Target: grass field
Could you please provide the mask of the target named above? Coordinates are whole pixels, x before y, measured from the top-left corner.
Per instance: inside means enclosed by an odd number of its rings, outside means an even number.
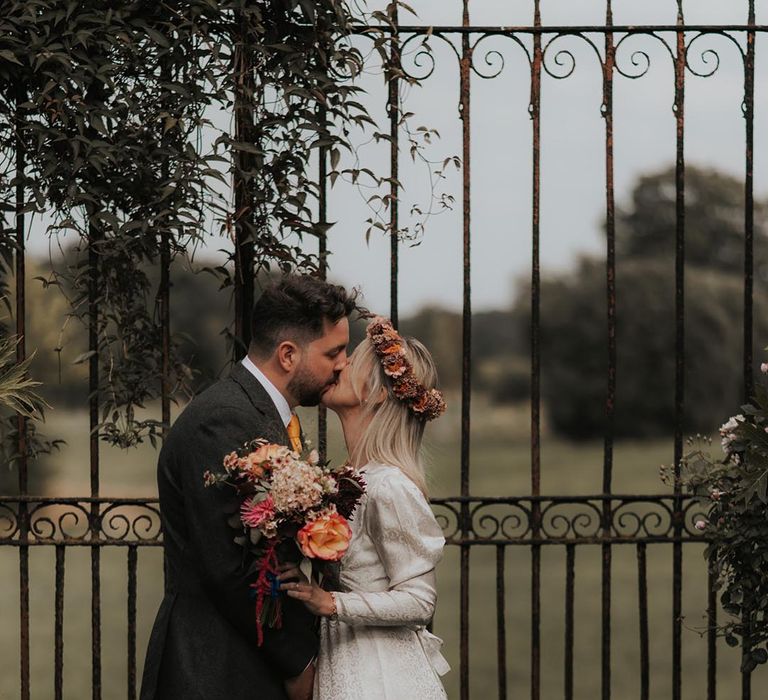
[[[492,410],[479,401],[474,404],[471,449],[471,493],[478,495],[522,495],[530,492],[530,450],[527,439],[527,412],[521,409]],[[621,700],[639,697],[640,667],[636,547],[622,544],[613,548],[612,579],[612,697]],[[470,559],[470,680],[472,697],[478,700],[497,697],[496,548],[475,547]],[[585,700],[600,697],[601,550],[594,546],[577,547],[575,585],[575,697]],[[91,669],[90,608],[90,551],[86,548],[71,548],[66,551],[64,682],[66,699],[90,698]],[[106,548],[101,561],[103,697],[107,700],[125,698],[127,677],[127,552],[121,548]],[[508,698],[530,696],[531,551],[514,545],[504,552]],[[565,550],[559,546],[542,547],[541,581],[542,699],[563,697]],[[651,698],[671,698],[672,586],[672,550],[668,545],[649,545],[648,556]],[[30,548],[32,698],[53,698],[54,551],[50,547]],[[706,600],[706,573],[699,546],[684,547],[683,698],[690,700],[706,697],[706,645],[700,634]],[[601,491],[603,455],[602,443],[571,444],[545,434],[542,445],[542,492],[546,494],[593,494]],[[83,495],[88,493],[87,415],[54,411],[44,432],[66,438],[69,445],[45,466],[44,490],[47,495]],[[0,700],[19,697],[18,549],[0,546],[0,621]],[[665,487],[658,481],[658,465],[672,461],[671,439],[648,442],[619,442],[614,452],[614,493],[662,493]],[[102,496],[153,496],[155,453],[147,446],[125,453],[107,448],[102,449]],[[434,631],[445,640],[444,651],[454,670],[444,678],[451,699],[458,697],[459,637],[459,558],[457,548],[448,548],[439,572],[440,598]],[[455,495],[459,489],[459,416],[454,409],[428,435],[433,470],[433,496]],[[162,589],[162,551],[146,547],[139,552],[137,636],[140,678],[144,650]],[[718,644],[718,697],[728,700],[739,698],[738,654]],[[342,453],[335,419],[331,418],[330,453],[337,461]],[[755,692],[768,681],[768,672],[761,668],[754,676]],[[307,414],[303,427],[312,435],[313,414]]]

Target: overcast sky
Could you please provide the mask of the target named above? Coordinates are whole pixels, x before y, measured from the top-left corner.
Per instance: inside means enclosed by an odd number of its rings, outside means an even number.
[[[531,123],[528,113],[530,70],[524,51],[508,38],[491,38],[478,44],[474,62],[482,72],[497,73],[502,55],[505,67],[496,78],[484,79],[473,74],[471,83],[472,253],[472,300],[474,309],[499,308],[511,303],[515,281],[529,273],[531,252]],[[602,84],[601,67],[592,48],[581,38],[560,38],[547,53],[547,64],[557,76],[567,72],[554,61],[559,50],[571,50],[577,64],[572,74],[560,80],[545,73],[542,80],[541,195],[541,257],[543,274],[568,268],[580,253],[603,253],[601,227],[605,209],[605,124],[600,111]],[[618,204],[625,201],[635,177],[673,163],[675,150],[675,119],[672,110],[674,79],[671,58],[660,42],[648,37],[636,37],[624,43],[617,59],[623,72],[638,72],[631,59],[635,50],[647,51],[651,61],[647,74],[636,80],[615,74],[615,178]],[[689,163],[713,166],[742,177],[744,171],[743,64],[737,47],[723,36],[697,39],[690,59],[699,73],[714,67],[708,49],[717,50],[721,66],[711,78],[686,75],[686,156]],[[453,211],[431,219],[419,246],[401,248],[400,313],[410,313],[427,304],[461,308],[461,173],[453,171],[440,188],[457,199]],[[368,246],[363,239],[368,213],[358,190],[338,182],[330,196],[329,219],[337,222],[329,235],[331,277],[348,285],[362,285],[369,306],[386,314],[389,309],[389,242],[374,234]],[[407,94],[406,108],[415,113],[412,123],[439,129],[441,136],[429,153],[434,159],[461,154],[461,123],[458,117],[458,66],[454,53],[441,40],[431,40],[436,67],[432,75]],[[757,87],[755,125],[755,192],[762,197],[768,188],[767,124],[768,95],[760,89],[768,75],[768,41],[757,38]],[[533,0],[471,0],[470,22],[481,25],[525,25],[533,23]],[[605,0],[542,0],[543,24],[602,24],[605,14]],[[614,0],[615,24],[674,24],[677,3],[673,0]],[[748,0],[689,0],[685,4],[687,23],[745,23]],[[461,0],[412,0],[419,19],[402,17],[403,22],[432,25],[461,24]],[[425,204],[428,197],[424,167],[411,166],[404,152],[401,176],[405,184],[401,208],[406,217],[412,203]],[[371,112],[383,121],[384,93],[380,76],[365,80]],[[386,173],[388,146],[365,147],[366,164]],[[768,0],[757,0],[757,22],[768,22]],[[208,250],[200,253],[210,256],[226,242],[212,234]],[[39,230],[33,233],[30,247],[39,251],[46,245]],[[596,45],[602,46],[602,35],[592,35]]]

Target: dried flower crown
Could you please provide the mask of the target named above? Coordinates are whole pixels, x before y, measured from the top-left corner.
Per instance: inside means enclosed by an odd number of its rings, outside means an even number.
[[[404,340],[397,332],[389,320],[381,317],[376,317],[367,326],[367,335],[382,365],[384,373],[391,380],[393,392],[398,399],[404,402],[413,413],[427,420],[435,419],[445,411],[446,405],[441,392],[436,389],[427,389],[416,377],[412,366],[405,354]]]

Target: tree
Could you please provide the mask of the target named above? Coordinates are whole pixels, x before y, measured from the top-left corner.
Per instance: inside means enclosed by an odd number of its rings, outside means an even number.
[[[583,258],[576,272],[542,281],[541,299],[542,392],[554,429],[570,438],[583,439],[602,436],[606,429],[605,403],[608,365],[605,278],[605,264],[597,259]],[[636,437],[671,434],[674,426],[675,354],[675,289],[668,258],[621,261],[617,268],[617,392],[615,414],[615,435]],[[691,267],[686,278],[685,342],[686,346],[685,431],[711,433],[726,417],[726,407],[739,403],[742,389],[742,336],[741,332],[743,281],[738,275]],[[768,295],[762,290],[755,292],[755,357],[768,337]],[[526,329],[531,318],[520,315]]]
[[[742,275],[744,271],[745,201],[744,181],[715,170],[688,166],[686,171],[685,184],[685,256],[687,264]],[[669,168],[639,178],[632,191],[630,206],[617,209],[617,254],[622,258],[643,259],[675,256],[676,236],[676,199],[675,168]],[[756,198],[754,207],[755,261],[756,279],[768,280],[768,203]]]

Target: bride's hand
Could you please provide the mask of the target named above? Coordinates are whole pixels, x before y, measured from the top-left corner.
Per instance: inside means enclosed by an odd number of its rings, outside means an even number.
[[[288,596],[302,601],[311,613],[318,616],[331,616],[335,611],[335,602],[331,593],[324,590],[314,581],[308,581],[306,577],[299,569],[297,564],[283,564],[278,578],[281,583],[280,589],[286,592]]]

